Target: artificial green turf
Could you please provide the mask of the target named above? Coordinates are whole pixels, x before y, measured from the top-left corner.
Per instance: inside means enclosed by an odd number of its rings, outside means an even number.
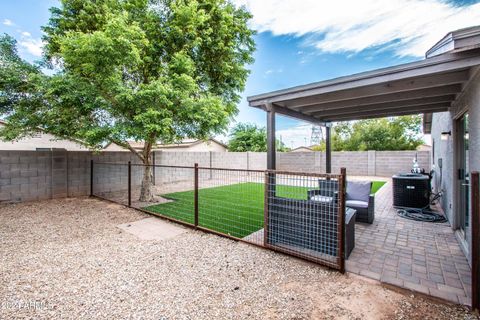
[[[374,194],[387,182],[384,181],[372,181],[371,193]]]
[[[242,238],[250,234],[263,228],[264,218],[264,183],[240,183],[231,185],[199,189],[199,225],[206,228],[230,235],[235,237]],[[179,192],[162,195],[162,197],[173,200],[172,202],[154,205],[143,209],[154,212],[193,224],[194,222],[194,190],[190,191]],[[306,200],[308,187],[304,187],[281,185],[277,185],[276,192],[277,196],[282,197]],[[374,181],[372,185],[372,193],[374,193],[386,182],[378,181]]]
[[[250,234],[263,228],[264,210],[264,183],[240,183],[237,184],[208,188],[199,189],[199,224],[200,226],[241,238]],[[187,191],[167,194],[162,196],[175,201],[146,207],[145,210],[156,212],[183,221],[190,223],[194,223],[194,191]],[[307,187],[299,187],[293,186],[277,185],[277,196],[284,197],[302,199],[307,199]]]

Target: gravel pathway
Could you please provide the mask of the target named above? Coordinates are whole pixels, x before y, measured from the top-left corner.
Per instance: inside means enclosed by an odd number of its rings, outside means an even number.
[[[286,256],[220,237],[191,230],[167,241],[143,241],[115,227],[120,224],[138,220],[148,216],[131,209],[89,198],[78,198],[0,206],[0,319],[26,318],[101,319],[314,319],[475,319],[464,307],[441,304],[411,295],[405,295],[385,288],[376,283],[350,275],[344,276],[319,266]]]

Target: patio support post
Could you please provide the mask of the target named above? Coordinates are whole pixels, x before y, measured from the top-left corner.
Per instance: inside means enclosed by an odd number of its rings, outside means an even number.
[[[267,170],[276,170],[276,154],[275,121],[275,113],[272,103],[266,103],[265,108],[267,115]],[[274,197],[276,193],[275,178],[275,174],[269,171],[268,176],[267,185],[265,186],[267,193],[267,197]]]
[[[326,173],[331,173],[331,156],[332,158],[331,149],[331,123],[327,123],[326,126]]]
[[[267,170],[276,170],[276,156],[275,133],[275,112],[271,103],[266,103],[265,107],[267,115]]]
[[[472,172],[471,175],[470,185],[471,191],[471,200],[472,206],[471,210],[472,218],[472,275],[471,281],[472,285],[472,310],[480,310],[480,189],[479,172]]]

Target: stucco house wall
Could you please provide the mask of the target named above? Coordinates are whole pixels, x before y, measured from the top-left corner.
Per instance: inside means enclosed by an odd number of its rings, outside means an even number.
[[[441,199],[441,205],[450,222],[452,222],[454,218],[453,213],[453,186],[454,178],[453,174],[454,170],[453,155],[453,140],[451,136],[446,140],[441,140],[441,133],[444,132],[452,131],[452,117],[451,112],[433,113],[431,134],[432,140],[431,166],[434,171],[432,182],[433,191],[437,193],[443,190],[443,195]],[[440,169],[440,160],[442,162],[442,166]]]
[[[468,135],[469,133],[469,152],[468,159],[469,171],[480,171],[480,71],[478,68],[475,74],[465,89],[463,94],[458,99],[452,109],[452,116],[456,119],[466,112],[468,112],[469,116]],[[468,227],[466,233],[466,243],[463,244],[467,246],[466,251],[467,258],[471,261],[471,253],[469,249],[471,248],[471,228]],[[452,138],[456,140],[457,133],[455,123],[454,121]],[[454,145],[454,159],[455,169],[457,166],[455,154],[459,152]],[[454,185],[457,189],[454,192],[459,189],[459,181],[455,180]],[[469,217],[469,226],[472,224],[472,215],[470,211]],[[454,203],[453,209],[456,210],[458,204]],[[469,209],[473,208],[470,203]],[[455,197],[455,192],[453,196]]]
[[[439,113],[433,114],[432,121],[432,144],[434,144],[432,152],[432,167],[435,166],[435,175],[433,180],[435,191],[443,190],[444,192],[441,202],[442,206],[448,217],[453,229],[459,229],[459,209],[460,201],[458,193],[461,186],[457,176],[458,163],[457,156],[460,152],[459,147],[456,141],[458,137],[456,120],[460,118],[467,111],[469,115],[469,124],[468,128],[469,138],[469,152],[468,161],[470,172],[475,171],[480,171],[480,70],[477,70],[468,84],[463,93],[457,100],[449,112]],[[471,229],[467,228],[465,241],[461,235],[457,233],[457,237],[469,261],[471,262]],[[441,140],[441,133],[451,131],[451,136],[446,140]],[[443,158],[443,169],[439,170],[438,163],[439,158]],[[469,226],[471,226],[471,220],[472,216],[470,212],[469,219],[470,217]],[[442,175],[442,180],[440,186],[440,178]]]

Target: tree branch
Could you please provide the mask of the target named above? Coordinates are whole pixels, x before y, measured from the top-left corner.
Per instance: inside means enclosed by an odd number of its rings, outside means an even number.
[[[133,153],[143,162],[144,162],[144,158],[143,154],[138,151],[131,146],[128,142],[125,142],[117,140],[111,139],[111,143],[112,142],[131,151]]]

